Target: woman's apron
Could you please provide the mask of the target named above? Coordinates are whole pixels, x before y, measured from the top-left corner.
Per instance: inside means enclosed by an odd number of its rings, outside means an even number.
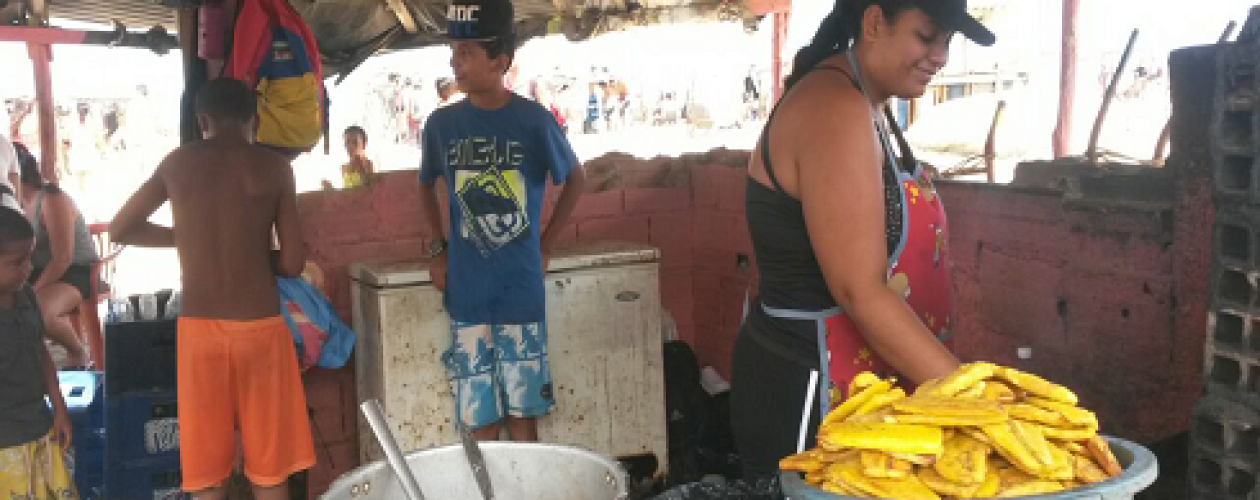
[[[896,156],[876,115],[871,115],[885,155],[885,168],[892,168],[900,185],[901,199],[902,234],[899,242],[890,255],[887,281],[889,288],[904,298],[910,307],[946,347],[950,347],[951,307],[952,288],[948,267],[946,214],[927,173],[916,165],[916,172],[912,175],[897,167]],[[823,375],[818,394],[820,418],[832,407],[829,398],[832,386],[845,390],[852,379],[861,372],[869,371],[886,378],[895,371],[872,350],[850,316],[839,307],[818,311],[804,311],[773,308],[762,304],[762,308],[769,316],[791,320],[812,321],[816,326],[819,363]],[[866,96],[857,65],[850,51],[849,60],[855,72],[859,90]]]

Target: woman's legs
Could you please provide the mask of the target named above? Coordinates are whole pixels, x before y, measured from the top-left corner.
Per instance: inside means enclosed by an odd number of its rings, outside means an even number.
[[[752,482],[776,476],[780,459],[797,452],[802,415],[811,369],[790,360],[766,348],[749,333],[749,326],[745,325],[736,340],[733,355],[731,400],[732,428],[743,463],[746,481]],[[816,411],[812,411],[807,431],[806,448],[812,448],[819,419]]]
[[[59,282],[48,286],[37,292],[37,297],[39,301],[48,336],[55,342],[66,348],[68,353],[67,364],[71,366],[83,366],[89,362],[89,355],[85,344],[74,329],[70,314],[82,303],[83,299],[79,291],[69,284]]]

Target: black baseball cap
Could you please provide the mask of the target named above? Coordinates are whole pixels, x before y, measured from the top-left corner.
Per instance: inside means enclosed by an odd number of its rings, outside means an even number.
[[[990,46],[994,44],[995,38],[994,34],[968,13],[967,0],[912,0],[911,4],[919,8],[933,20],[940,28],[960,33],[973,42],[982,46]]]
[[[447,8],[448,26],[446,38],[451,40],[492,41],[514,34],[514,9],[510,0],[454,0]]]

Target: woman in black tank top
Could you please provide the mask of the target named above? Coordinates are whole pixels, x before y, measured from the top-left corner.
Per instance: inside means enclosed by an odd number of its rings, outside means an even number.
[[[760,274],[759,295],[737,339],[733,354],[732,425],[749,480],[774,477],[779,459],[798,450],[804,407],[808,414],[805,447],[812,446],[821,408],[807,409],[806,400],[811,372],[823,372],[822,380],[829,380],[827,348],[833,318],[845,315],[876,355],[914,384],[949,373],[959,363],[938,339],[937,334],[887,283],[890,263],[906,244],[908,231],[903,181],[908,178],[891,152],[888,125],[880,116],[887,98],[921,96],[935,73],[946,64],[950,39],[956,31],[985,46],[993,42],[993,35],[966,13],[966,0],[836,0],[836,6],[822,23],[813,41],[797,54],[787,93],[773,112],[750,163],[746,210]],[[811,399],[826,400],[825,383]],[[903,160],[911,159],[903,142]]]

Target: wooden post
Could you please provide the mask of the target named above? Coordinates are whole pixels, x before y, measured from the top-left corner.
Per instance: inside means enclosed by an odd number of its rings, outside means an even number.
[[[782,59],[783,53],[783,47],[786,39],[790,17],[790,10],[785,10],[773,13],[772,55],[773,101],[775,102],[782,97],[784,90],[784,79]]]
[[[1120,80],[1125,70],[1140,30],[1134,29],[1118,64],[1113,73],[1111,81],[1105,91],[1100,109],[1092,128],[1086,152],[1086,160],[1096,165],[1098,143],[1105,119],[1115,95]]]
[[[990,185],[996,182],[995,172],[996,150],[996,133],[1002,116],[1006,106],[1006,100],[1000,100],[996,107],[984,148],[984,156],[986,179]]]
[[[1052,150],[1055,158],[1061,158],[1067,155],[1071,141],[1071,123],[1073,115],[1073,107],[1075,98],[1077,46],[1076,28],[1080,0],[1062,0],[1063,6],[1059,108],[1056,125],[1052,139]]]
[[[36,106],[39,123],[39,143],[41,167],[44,178],[50,182],[58,182],[57,167],[56,169],[59,150],[57,135],[55,108],[52,92],[51,66],[52,52],[52,46],[45,43],[27,43],[28,53],[32,61],[36,96]]]
[[[198,41],[199,21],[198,10],[190,8],[177,10],[178,36],[183,60],[184,86],[179,116],[181,144],[201,139],[201,131],[196,119],[194,110],[195,94],[208,79],[208,69],[205,61],[198,57]]]

